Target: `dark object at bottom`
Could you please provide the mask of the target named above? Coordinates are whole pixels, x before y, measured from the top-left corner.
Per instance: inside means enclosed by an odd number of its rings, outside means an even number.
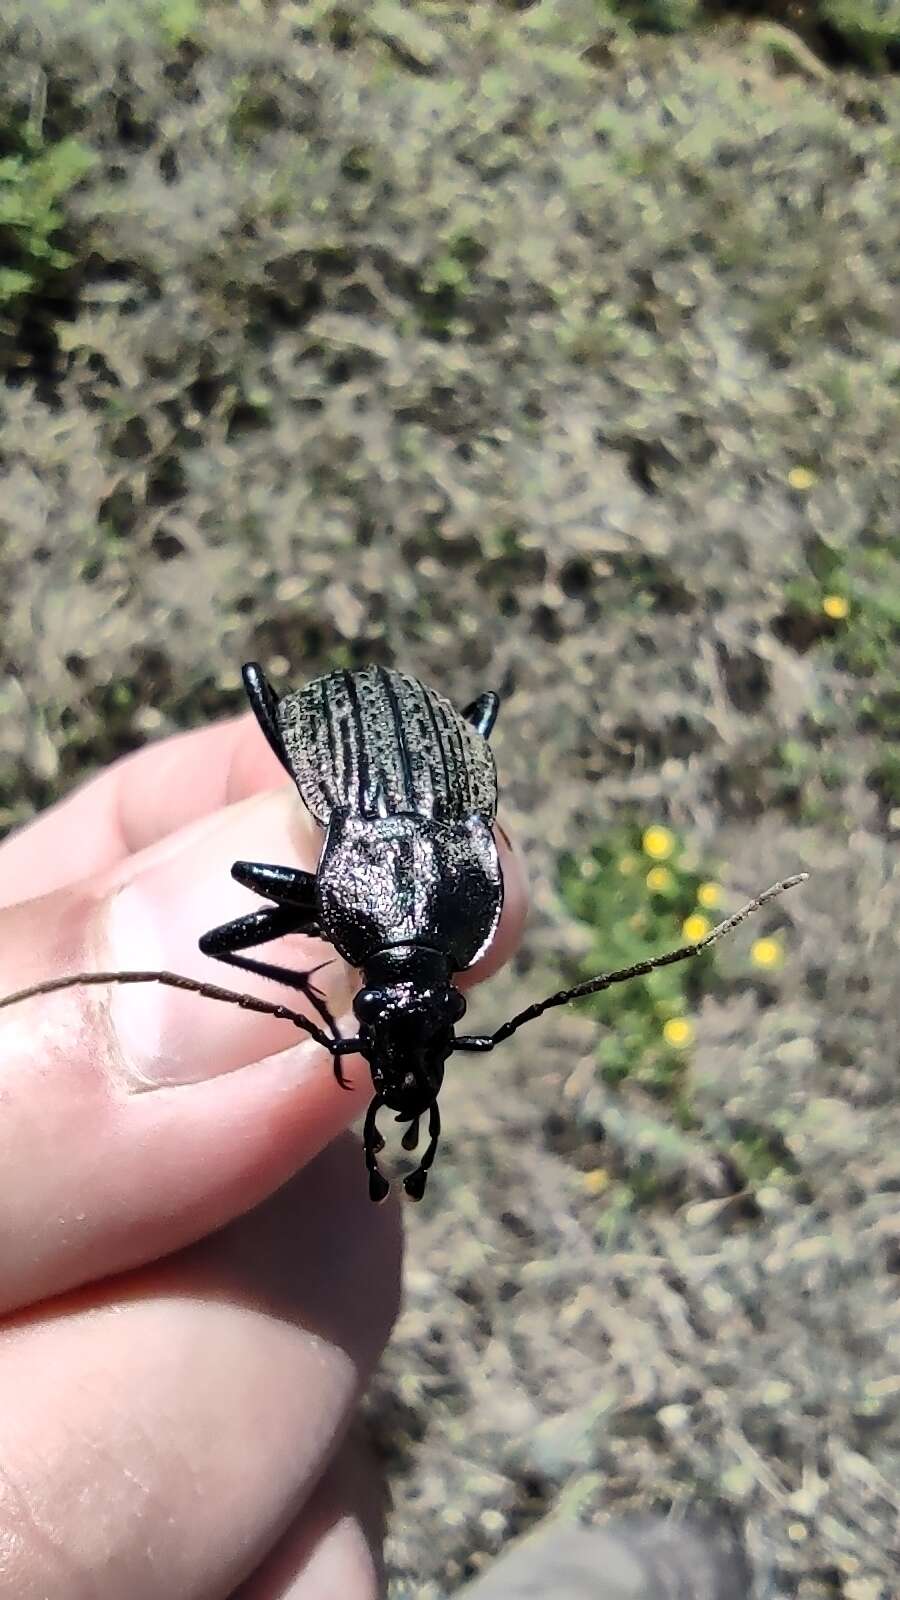
[[[458,1600],[750,1600],[750,1575],[744,1554],[728,1535],[666,1520],[648,1520],[613,1524],[603,1529],[559,1528],[523,1539],[509,1555],[501,1556],[487,1572],[458,1593]]]

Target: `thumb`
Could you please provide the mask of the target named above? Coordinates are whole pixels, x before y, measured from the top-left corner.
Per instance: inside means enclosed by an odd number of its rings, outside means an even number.
[[[6,1198],[0,1216],[0,1304],[9,1308],[179,1248],[255,1205],[322,1149],[363,1107],[372,1089],[363,1062],[344,1061],[353,1092],[338,1088],[328,1054],[288,1023],[151,984],[61,990],[0,1012],[1,1163]],[[261,795],[190,826],[97,879],[0,912],[0,984],[4,993],[72,971],[160,966],[218,982],[217,966],[198,952],[196,938],[210,924],[249,909],[254,900],[228,877],[232,860],[258,853],[261,838],[275,860],[312,869],[319,840],[290,791]],[[315,979],[338,1012],[346,1006],[351,974],[336,957]],[[289,940],[291,966],[312,967],[329,954],[322,942],[297,938]],[[248,975],[246,987],[281,1001],[287,993]],[[307,1003],[301,995],[289,995],[301,1010]]]

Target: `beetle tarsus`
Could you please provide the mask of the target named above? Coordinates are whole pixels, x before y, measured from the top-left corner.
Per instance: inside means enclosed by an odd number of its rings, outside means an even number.
[[[389,1195],[390,1185],[381,1172],[376,1167],[369,1170],[369,1192],[370,1200],[374,1203],[381,1203]]]
[[[411,1200],[418,1202],[423,1198],[427,1180],[427,1172],[420,1166],[404,1178],[403,1183],[404,1190]]]
[[[290,934],[310,932],[310,924],[303,912],[290,905],[271,905],[246,914],[214,928],[200,937],[199,946],[202,953],[237,968],[297,990],[308,998],[335,1038],[339,1037],[336,1021],[322,994],[311,984],[310,979],[326,962],[303,973],[278,964],[263,962],[238,952]]]
[[[365,1161],[369,1176],[369,1194],[372,1201],[378,1204],[388,1196],[390,1185],[378,1168],[377,1156],[384,1147],[384,1138],[379,1134],[376,1124],[376,1117],[384,1102],[380,1096],[375,1096],[368,1107],[365,1119],[363,1137]]]
[[[275,755],[290,776],[295,776],[284,747],[278,721],[278,698],[265,676],[260,665],[255,662],[247,662],[242,669],[242,678],[249,702],[259,725]]]
[[[341,1063],[341,1058],[336,1053],[333,1057],[333,1068],[335,1078],[340,1088],[347,1091],[353,1090],[353,1083],[344,1075]]]
[[[465,707],[462,713],[465,720],[470,723],[483,738],[488,739],[496,722],[500,704],[499,695],[493,691],[486,691]]]
[[[440,1115],[437,1103],[435,1100],[429,1108],[429,1142],[417,1168],[403,1179],[404,1190],[413,1201],[421,1200],[424,1194],[429,1170],[434,1160],[438,1144],[441,1128]]]
[[[315,874],[302,869],[274,864],[243,861],[233,863],[230,874],[238,883],[263,897],[280,905],[293,907],[312,918],[316,917],[317,907]],[[309,924],[305,922],[303,932],[311,932]]]

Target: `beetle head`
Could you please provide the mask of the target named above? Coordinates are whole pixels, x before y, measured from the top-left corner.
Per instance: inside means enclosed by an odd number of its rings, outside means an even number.
[[[450,980],[447,959],[436,952],[409,945],[383,951],[365,970],[366,983],[354,998],[353,1007],[359,1026],[360,1047],[370,1064],[375,1088],[393,1108],[416,1117],[433,1102],[443,1078],[444,1063],[453,1050],[453,1029],[466,1010],[465,998]]]

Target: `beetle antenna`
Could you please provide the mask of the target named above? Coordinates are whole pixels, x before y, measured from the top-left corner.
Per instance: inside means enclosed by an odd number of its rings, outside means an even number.
[[[483,1036],[459,1036],[455,1041],[455,1049],[482,1051],[489,1050],[509,1037],[526,1023],[537,1018],[547,1010],[599,992],[615,984],[646,975],[655,970],[696,956],[730,932],[748,917],[770,901],[795,886],[807,880],[809,873],[803,872],[774,884],[715,927],[699,941],[666,954],[641,961],[629,967],[612,971],[556,993],[530,1006],[510,1019],[492,1034]]]
[[[334,1042],[304,1015],[280,1004],[269,1002],[248,994],[228,989],[171,972],[149,971],[90,972],[46,980],[0,998],[0,1010],[35,996],[47,994],[77,985],[93,986],[118,983],[155,983],[195,993],[207,998],[236,1005],[242,1009],[290,1021],[334,1055]]]

